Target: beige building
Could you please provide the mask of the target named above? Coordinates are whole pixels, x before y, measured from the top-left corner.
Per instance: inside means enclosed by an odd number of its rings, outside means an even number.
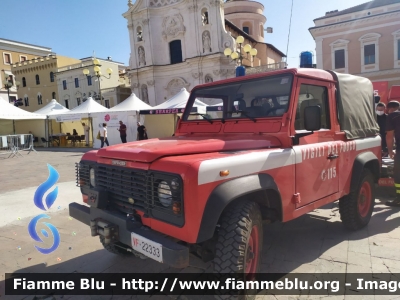
[[[59,98],[57,98],[61,104],[70,109],[72,109],[84,102],[89,97],[91,97],[106,107],[110,108],[116,105],[130,95],[130,93],[125,91],[126,94],[128,94],[125,98],[121,97],[121,92],[119,88],[120,85],[125,86],[125,82],[121,79],[120,70],[124,69],[123,63],[113,61],[110,57],[106,59],[97,58],[101,74],[100,81],[98,79],[95,75],[94,68],[96,66],[94,63],[96,58],[92,57],[86,57],[88,58],[83,58],[77,63],[58,68],[56,75],[57,79],[56,78]],[[90,71],[88,78],[83,72],[84,68]],[[101,89],[102,102],[100,99],[99,89]],[[107,71],[110,68],[112,72],[110,76]]]
[[[46,56],[36,57],[32,59],[21,62],[15,63],[12,66],[12,71],[16,79],[20,82],[20,86],[18,92],[19,97],[23,99],[23,104],[20,108],[33,112],[41,108],[53,99],[58,100],[57,83],[55,74],[60,67],[80,62],[80,60],[72,58],[61,56],[55,54],[51,54]]]
[[[4,87],[8,82],[12,84],[11,88],[9,90],[10,100],[13,101],[18,99],[16,80],[15,76],[12,72],[12,65],[15,64],[30,60],[36,57],[41,56],[46,56],[53,53],[51,48],[35,45],[0,38],[0,95],[3,99],[8,100],[8,89]]]
[[[388,82],[388,87],[400,84],[400,0],[375,0],[340,11],[327,12],[325,16],[313,20],[316,26],[309,29],[316,42],[317,69],[329,69],[361,76],[369,78],[372,82]]]

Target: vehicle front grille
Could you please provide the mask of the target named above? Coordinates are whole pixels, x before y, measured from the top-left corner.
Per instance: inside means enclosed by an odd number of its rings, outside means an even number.
[[[151,217],[177,225],[183,225],[184,221],[183,216],[183,201],[182,188],[183,184],[180,177],[175,175],[156,172],[153,172],[95,163],[91,162],[82,162],[76,164],[77,185],[83,189],[89,189],[94,188],[108,192],[109,208],[117,210],[125,214],[132,214],[136,208]],[[172,190],[171,197],[173,205],[169,207],[165,207],[160,200],[158,195],[164,192],[158,190],[158,186],[162,181],[170,183],[173,178],[178,183],[179,188]],[[90,185],[90,169],[95,169],[95,188]],[[180,208],[179,212],[175,211],[177,207]]]

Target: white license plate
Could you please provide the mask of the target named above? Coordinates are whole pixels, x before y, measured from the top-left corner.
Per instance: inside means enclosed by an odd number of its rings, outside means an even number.
[[[131,233],[132,248],[148,257],[149,257],[157,261],[162,263],[163,262],[162,249],[162,245],[158,243],[152,241],[137,234],[133,233]]]

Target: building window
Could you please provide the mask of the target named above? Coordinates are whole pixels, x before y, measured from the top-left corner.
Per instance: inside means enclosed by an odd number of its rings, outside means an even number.
[[[27,61],[27,57],[25,56],[20,55],[20,62],[22,62]]]
[[[206,8],[203,8],[201,13],[202,25],[204,26],[209,24],[209,21],[208,12]]]
[[[63,90],[66,90],[67,88],[67,81],[65,80],[64,79],[62,83],[63,85]]]
[[[78,88],[79,86],[79,79],[77,78],[75,78],[75,88]]]
[[[245,26],[244,25],[243,30],[244,32],[248,34],[250,34],[250,30],[249,27]]]
[[[347,40],[339,39],[330,44],[331,49],[332,69],[339,70],[345,73],[348,73],[348,45],[349,41]]]
[[[261,37],[264,37],[264,28],[262,24],[260,24],[260,33]]]
[[[137,37],[137,41],[139,42],[143,41],[143,32],[141,27],[139,26],[138,26],[136,31]]]
[[[67,99],[63,101],[65,101],[65,106],[68,110],[69,108],[69,104]]]
[[[52,92],[52,99],[56,99],[56,92]]]
[[[81,98],[77,98],[77,105],[78,107],[81,103]]]
[[[52,72],[50,72],[50,81],[53,82],[54,82],[54,73]]]
[[[249,35],[253,34],[252,29],[252,23],[250,22],[245,22],[242,24],[242,28],[245,33]]]
[[[377,33],[369,33],[364,35],[359,38],[361,49],[361,73],[379,71],[379,39],[381,35]]]
[[[109,100],[105,100],[105,106],[106,108],[110,108]]]
[[[345,68],[345,51],[344,49],[340,49],[335,51],[335,69],[340,69]]]
[[[39,94],[37,97],[38,101],[38,105],[42,105],[42,95]]]
[[[36,81],[36,85],[40,85],[40,79],[38,74],[36,74],[35,77]]]
[[[171,64],[174,64],[182,62],[182,55],[181,40],[176,40],[169,43],[170,52],[170,56]]]
[[[396,69],[400,68],[400,30],[398,30],[392,33],[394,40],[394,68]]]
[[[91,86],[92,84],[92,77],[88,76],[87,78],[88,86]]]
[[[3,60],[5,64],[10,64],[12,63],[11,54],[9,53],[3,53]]]
[[[25,106],[29,106],[29,99],[26,95],[26,97],[24,97],[24,100]]]
[[[26,79],[24,76],[22,79],[22,86],[25,87],[26,87]]]
[[[371,64],[375,64],[375,44],[371,44],[369,45],[365,45],[364,48],[364,64],[366,65]]]

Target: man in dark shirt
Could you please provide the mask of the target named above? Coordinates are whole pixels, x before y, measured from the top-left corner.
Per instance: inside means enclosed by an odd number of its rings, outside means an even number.
[[[387,156],[387,152],[386,133],[386,122],[387,114],[385,113],[386,107],[385,103],[379,102],[376,107],[377,121],[378,124],[380,129],[381,143],[382,151],[382,155],[383,157]]]
[[[137,122],[137,140],[143,140],[148,139],[147,136],[147,134],[146,129],[144,125],[140,125],[142,124],[139,122]]]
[[[125,123],[124,125],[122,121],[119,121],[120,126],[118,130],[120,132],[120,136],[122,143],[126,143],[127,142],[126,140],[127,134],[126,136],[126,131],[127,129]]]
[[[396,197],[394,200],[386,202],[386,205],[400,207],[400,110],[399,112],[400,103],[396,101],[390,101],[387,107],[389,113],[387,117],[386,130],[386,139],[389,157],[394,159],[394,178],[396,193]],[[394,152],[394,138],[396,141],[396,149]]]

